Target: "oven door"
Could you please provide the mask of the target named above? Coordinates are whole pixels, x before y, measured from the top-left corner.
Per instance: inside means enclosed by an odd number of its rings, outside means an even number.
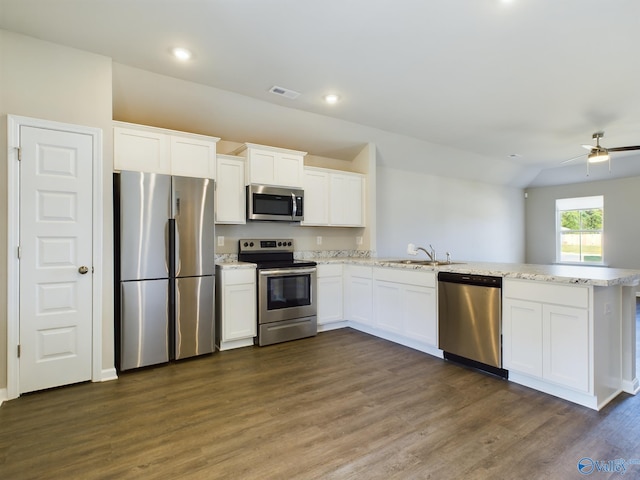
[[[258,323],[262,324],[306,317],[315,316],[317,311],[315,296],[316,292],[316,267],[294,267],[292,268],[275,268],[258,270]]]

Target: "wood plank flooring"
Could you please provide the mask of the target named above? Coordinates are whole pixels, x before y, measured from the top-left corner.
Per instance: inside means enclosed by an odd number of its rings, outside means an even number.
[[[603,460],[640,458],[640,398],[623,394],[599,413],[350,329],[342,329],[289,343],[229,351],[155,368],[122,374],[117,381],[95,384],[88,383],[26,395],[0,406],[0,478],[8,480],[37,479],[489,479],[586,478],[577,471],[577,462],[584,457]],[[640,465],[627,465],[626,478],[640,478]],[[594,472],[593,478],[619,478],[620,474]]]

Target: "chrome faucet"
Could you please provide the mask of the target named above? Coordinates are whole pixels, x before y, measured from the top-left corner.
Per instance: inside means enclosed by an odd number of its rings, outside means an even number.
[[[417,247],[416,248],[414,244],[409,244],[408,246],[407,253],[411,255],[416,255],[418,251],[419,250],[423,251],[429,258],[431,262],[435,262],[437,261],[436,257],[436,253],[435,250],[431,244],[429,246],[431,250],[429,251],[422,247]]]

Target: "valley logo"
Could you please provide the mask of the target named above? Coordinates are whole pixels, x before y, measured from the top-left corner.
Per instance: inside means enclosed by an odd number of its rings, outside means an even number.
[[[579,472],[584,475],[589,475],[595,472],[602,473],[617,473],[623,476],[627,470],[627,464],[634,465],[640,464],[640,460],[636,459],[629,460],[627,461],[623,459],[609,460],[594,460],[588,457],[583,457],[578,461],[577,466]]]

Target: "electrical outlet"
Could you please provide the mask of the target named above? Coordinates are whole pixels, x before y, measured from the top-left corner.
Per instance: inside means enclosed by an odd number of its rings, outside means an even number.
[[[610,303],[605,303],[604,308],[604,314],[606,315],[610,315],[612,312],[612,308]]]
[[[217,239],[217,246],[224,246],[224,236],[218,236]]]
[[[363,237],[361,236],[357,236],[356,239],[356,244],[358,245],[362,245],[363,243]]]
[[[317,245],[322,245],[322,236],[318,236],[317,235],[316,240]]]

